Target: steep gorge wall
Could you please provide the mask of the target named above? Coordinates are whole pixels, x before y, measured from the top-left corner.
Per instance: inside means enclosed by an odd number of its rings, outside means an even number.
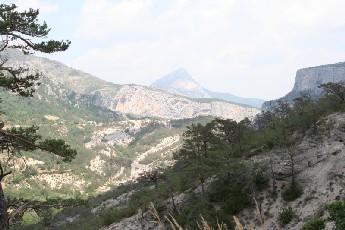
[[[296,74],[295,83],[293,89],[286,95],[280,99],[292,102],[295,98],[299,97],[303,93],[308,93],[312,96],[320,96],[322,90],[317,87],[321,84],[324,84],[330,82],[336,82],[345,81],[345,62],[341,62],[341,63],[325,65],[314,67],[305,68],[298,70]],[[271,100],[273,101],[268,101],[263,104],[262,108],[265,110],[271,105],[275,104],[277,100]]]
[[[157,117],[171,119],[177,119],[190,118],[200,116],[213,116],[232,119],[239,121],[246,117],[254,117],[259,111],[258,109],[251,107],[234,104],[218,100],[199,101],[154,89],[148,87],[133,85],[124,85],[118,90],[112,90],[110,87],[99,90],[93,93],[95,99],[94,102],[99,105],[121,113],[130,114],[142,117]]]

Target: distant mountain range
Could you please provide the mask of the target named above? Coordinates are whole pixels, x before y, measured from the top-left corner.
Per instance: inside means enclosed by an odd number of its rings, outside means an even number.
[[[170,119],[179,119],[192,118],[200,116],[213,116],[223,118],[229,118],[239,121],[246,117],[252,117],[259,112],[259,109],[248,106],[211,98],[207,99],[201,99],[189,98],[149,87],[137,85],[119,85],[104,81],[96,77],[78,70],[66,66],[59,62],[31,55],[23,55],[20,51],[14,50],[8,51],[9,61],[5,64],[13,66],[21,66],[26,67],[33,71],[37,70],[43,73],[42,81],[48,82],[45,86],[49,92],[54,87],[59,93],[67,89],[74,92],[74,99],[78,101],[82,99],[84,104],[89,104],[114,111],[121,114],[128,114],[137,117],[152,117]],[[196,87],[191,83],[191,88]],[[56,95],[57,99],[60,96]]]
[[[152,87],[164,90],[173,93],[193,98],[215,98],[223,100],[240,104],[244,104],[252,106],[260,109],[265,100],[254,98],[244,98],[240,97],[227,93],[213,92],[205,88],[195,81],[186,69],[180,68],[173,72],[166,75],[152,83],[151,86]]]

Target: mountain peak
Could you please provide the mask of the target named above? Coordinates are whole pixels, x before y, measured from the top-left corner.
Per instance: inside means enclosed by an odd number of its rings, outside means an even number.
[[[195,98],[210,98],[210,97],[205,91],[203,87],[193,79],[186,69],[182,68],[180,68],[164,76],[153,83],[152,82],[151,87],[157,88],[170,92],[190,97]]]
[[[151,87],[159,88],[164,87],[170,84],[174,84],[177,81],[189,81],[195,83],[196,83],[195,81],[186,69],[182,68],[180,68],[162,77],[153,83],[152,82]]]
[[[178,68],[178,69],[172,72],[171,74],[174,74],[186,76],[192,77],[191,76],[188,71],[184,68]]]
[[[205,88],[193,79],[186,69],[180,68],[162,77],[151,84],[151,87],[157,88],[162,90],[181,95],[193,98],[216,98],[232,102],[243,104],[247,104],[255,107],[260,108],[264,100],[260,99],[252,98],[244,98],[238,97],[228,93],[223,93],[213,92]]]

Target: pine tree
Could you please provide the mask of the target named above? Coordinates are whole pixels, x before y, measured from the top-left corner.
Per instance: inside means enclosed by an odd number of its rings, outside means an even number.
[[[39,14],[39,10],[30,9],[23,12],[18,12],[16,4],[0,4],[0,34],[2,39],[0,42],[0,87],[23,97],[32,97],[34,92],[34,86],[40,85],[39,81],[40,73],[33,74],[27,69],[20,67],[16,68],[6,65],[7,59],[5,54],[8,49],[18,49],[27,55],[35,53],[36,51],[46,53],[52,53],[60,51],[64,51],[70,46],[70,41],[63,41],[47,40],[47,36],[50,30],[45,22],[39,24],[37,18]],[[17,157],[21,157],[20,151],[27,151],[42,150],[56,155],[66,162],[70,162],[76,155],[76,150],[73,149],[62,140],[48,139],[44,139],[37,133],[38,127],[34,126],[30,127],[23,127],[4,129],[5,120],[0,120],[0,146],[1,150],[0,173],[0,229],[5,230],[9,230],[9,220],[13,217],[13,213],[17,213],[15,209],[9,214],[3,190],[1,184],[4,178],[12,172],[10,171],[5,171],[5,156],[13,158]]]

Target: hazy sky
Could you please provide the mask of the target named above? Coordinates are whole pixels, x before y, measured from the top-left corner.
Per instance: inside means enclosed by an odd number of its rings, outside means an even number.
[[[296,70],[300,68],[345,61],[345,0],[185,0],[26,0],[8,1],[4,2],[14,2],[24,10],[30,7],[40,9],[40,21],[45,20],[52,29],[49,37],[56,39],[70,39],[72,44],[69,50],[63,53],[46,56],[114,83],[132,83],[148,85],[160,77],[180,67],[187,69],[196,81],[212,91],[227,92],[240,96],[273,99],[283,96],[291,90],[293,86]]]

